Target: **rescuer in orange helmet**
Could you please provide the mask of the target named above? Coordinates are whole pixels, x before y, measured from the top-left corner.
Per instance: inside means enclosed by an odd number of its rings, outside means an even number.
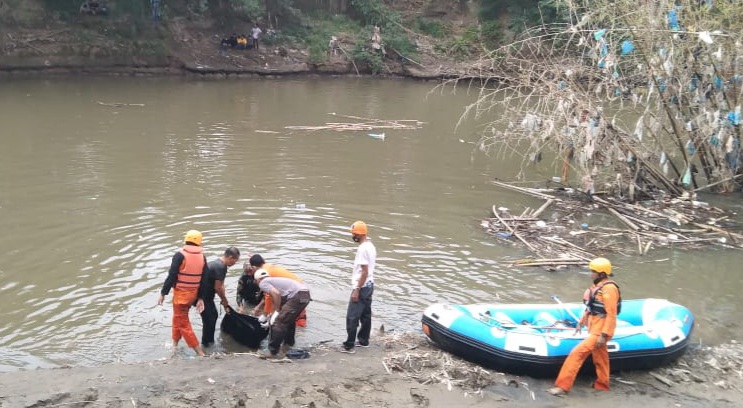
[[[613,336],[616,326],[617,316],[621,310],[621,297],[618,284],[609,278],[612,276],[612,266],[609,260],[605,258],[596,258],[589,263],[589,268],[594,286],[591,287],[586,305],[586,310],[580,324],[587,320],[588,336],[572,350],[564,362],[553,387],[547,391],[556,396],[564,395],[570,391],[577,375],[586,358],[590,355],[595,366],[597,378],[593,385],[593,389],[608,391],[610,370],[608,350],[606,344]]]
[[[158,305],[162,305],[165,297],[173,288],[173,303],[172,336],[174,352],[181,338],[200,356],[205,355],[194,332],[188,316],[190,307],[195,304],[200,314],[204,309],[204,303],[200,291],[202,284],[202,278],[207,276],[207,262],[201,246],[203,237],[200,231],[191,230],[186,233],[184,240],[185,245],[173,257],[169,271],[158,298]]]

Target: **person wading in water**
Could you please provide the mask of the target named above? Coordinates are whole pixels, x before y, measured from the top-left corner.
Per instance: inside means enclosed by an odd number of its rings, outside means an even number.
[[[201,232],[194,230],[189,230],[184,237],[185,246],[173,256],[170,268],[158,298],[158,305],[162,305],[166,295],[173,289],[173,304],[172,333],[173,347],[174,353],[181,338],[200,356],[206,356],[193,330],[189,318],[189,308],[195,304],[200,314],[204,309],[204,303],[200,291],[202,284],[202,279],[207,276],[207,263],[201,246],[203,238]]]

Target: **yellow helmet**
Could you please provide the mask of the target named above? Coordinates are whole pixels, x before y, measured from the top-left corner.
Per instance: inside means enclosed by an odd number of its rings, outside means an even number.
[[[185,242],[190,242],[200,246],[202,245],[202,234],[200,231],[194,230],[190,230],[185,234],[184,241]]]
[[[362,221],[357,221],[352,224],[350,231],[353,234],[362,235],[366,235],[368,231],[367,225]]]
[[[604,273],[608,276],[612,275],[612,267],[611,263],[608,259],[604,258],[594,258],[588,265],[590,271],[600,273]]]

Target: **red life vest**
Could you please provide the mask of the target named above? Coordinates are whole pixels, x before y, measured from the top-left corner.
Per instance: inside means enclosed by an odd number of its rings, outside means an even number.
[[[193,245],[185,245],[180,251],[184,258],[180,266],[175,287],[180,290],[193,290],[199,288],[205,262],[202,247]]]

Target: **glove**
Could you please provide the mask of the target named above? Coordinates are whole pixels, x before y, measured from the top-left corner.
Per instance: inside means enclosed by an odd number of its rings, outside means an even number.
[[[269,324],[272,325],[274,324],[277,318],[279,313],[278,311],[274,311],[271,315],[269,320]]]
[[[268,318],[269,317],[264,314],[262,314],[258,317],[258,321],[260,324],[261,328],[266,329],[268,329],[270,325]]]

